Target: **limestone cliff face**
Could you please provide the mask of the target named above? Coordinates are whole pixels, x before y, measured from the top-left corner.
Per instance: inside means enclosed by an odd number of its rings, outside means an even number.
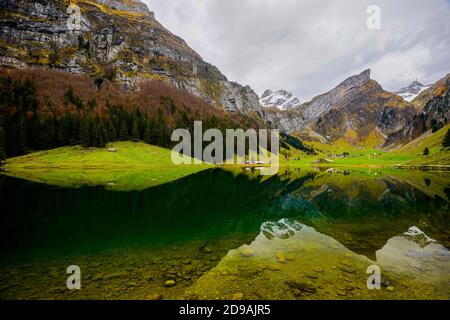
[[[258,101],[258,97],[251,88],[230,82],[216,67],[206,62],[180,38],[169,32],[155,19],[155,15],[139,0],[81,0],[69,2],[79,6],[81,10],[81,29],[70,31],[67,26],[69,1],[61,0],[0,0],[0,67],[24,68],[29,67],[55,68],[69,72],[87,74],[95,78],[106,78],[119,83],[129,90],[136,89],[144,79],[162,79],[199,96],[216,105],[237,113],[254,113],[262,117],[264,113]]]
[[[378,146],[383,144],[387,136],[403,127],[412,120],[416,112],[414,106],[405,102],[399,96],[387,92],[375,81],[370,79],[370,70],[366,70],[360,74],[350,77],[333,89],[296,108],[284,111],[279,111],[274,109],[266,110],[266,115],[273,125],[281,127],[287,133],[298,132],[305,140],[318,140],[322,142],[333,142],[342,138],[353,145],[366,145],[370,144]]]
[[[412,102],[418,111],[413,120],[407,123],[389,136],[386,142],[386,146],[394,146],[406,143],[418,137],[429,130],[436,131],[448,124],[450,120],[450,73],[448,75],[433,85],[428,89],[424,91],[416,98]]]

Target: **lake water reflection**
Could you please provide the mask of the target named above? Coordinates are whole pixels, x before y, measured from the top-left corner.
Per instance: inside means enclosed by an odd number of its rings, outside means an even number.
[[[114,191],[107,186],[70,188],[31,182],[4,176],[0,177],[1,224],[0,253],[0,297],[6,299],[199,299],[448,299],[450,295],[449,173],[360,169],[344,170],[324,170],[284,169],[277,176],[265,177],[244,169],[225,170],[209,169],[166,184],[142,190]],[[66,290],[66,267],[73,264],[79,265],[82,271],[82,289],[77,291]],[[382,271],[382,290],[367,290],[367,270],[369,265],[378,265]]]

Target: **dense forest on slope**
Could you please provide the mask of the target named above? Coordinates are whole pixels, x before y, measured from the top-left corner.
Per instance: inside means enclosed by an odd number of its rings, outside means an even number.
[[[0,70],[0,155],[2,159],[36,150],[42,150],[61,146],[80,144],[86,147],[103,147],[109,142],[119,140],[131,140],[142,141],[162,147],[172,147],[170,137],[173,129],[180,128],[193,129],[194,120],[203,122],[203,130],[210,128],[217,128],[223,131],[227,128],[256,128],[260,125],[254,120],[243,115],[235,115],[211,106],[208,102],[189,93],[175,88],[161,81],[150,81],[142,84],[140,90],[126,92],[106,80],[95,81],[87,77],[55,71],[34,69],[35,70]]]

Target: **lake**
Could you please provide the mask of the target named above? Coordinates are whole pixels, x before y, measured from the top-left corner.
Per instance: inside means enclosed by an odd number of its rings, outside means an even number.
[[[316,299],[450,299],[450,173],[372,169],[281,169],[277,176],[259,176],[257,171],[242,168],[230,170],[216,168],[199,172],[172,182],[141,190],[118,191],[106,186],[82,186],[75,188],[32,182],[7,176],[0,176],[0,248],[0,299]],[[81,268],[81,290],[68,290],[66,268],[75,264]],[[367,268],[375,265],[381,269],[381,289],[369,290],[367,286]]]

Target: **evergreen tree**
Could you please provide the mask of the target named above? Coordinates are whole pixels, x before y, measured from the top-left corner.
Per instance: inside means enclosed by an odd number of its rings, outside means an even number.
[[[445,148],[449,148],[450,146],[450,129],[448,129],[443,141],[443,147]]]
[[[23,115],[19,115],[18,124],[17,126],[18,130],[18,151],[21,153],[25,152],[27,148],[27,132],[25,116]]]
[[[6,138],[7,143],[7,147],[8,155],[18,155],[19,153],[18,144],[19,146],[18,135],[18,129],[16,121],[13,121],[10,125],[7,132],[7,140]]]
[[[149,120],[145,128],[143,140],[147,143],[150,144],[152,143],[152,131],[151,126]]]
[[[0,161],[5,160],[6,158],[6,135],[5,131],[3,127],[0,127]]]
[[[71,118],[70,114],[65,114],[61,119],[59,122],[58,128],[59,136],[59,141],[61,145],[66,145],[70,144],[71,130]]]
[[[423,152],[424,157],[425,156],[428,156],[430,154],[430,150],[427,148],[425,148]]]
[[[107,138],[106,132],[104,127],[103,122],[101,118],[97,118],[96,128],[97,132],[97,141],[96,146],[100,148],[104,148],[106,146]]]
[[[54,122],[48,119],[44,119],[40,121],[39,128],[39,140],[40,146],[38,147],[45,149],[49,148],[54,147],[55,143],[55,131]]]
[[[122,120],[120,124],[119,140],[124,141],[128,139],[128,128],[125,120]]]
[[[85,117],[84,116],[81,120],[80,125],[80,139],[81,145],[85,148],[89,147],[91,142],[90,136],[89,123],[88,119]]]
[[[75,95],[71,86],[69,86],[64,96],[64,99],[67,104],[71,104],[75,106],[77,109],[78,110],[82,110],[83,108],[83,102],[80,97],[79,97]]]
[[[138,123],[136,119],[133,121],[131,137],[134,140],[140,140],[140,135]]]
[[[98,145],[99,143],[99,137],[98,133],[97,122],[91,117],[89,117],[89,128],[90,142],[89,146],[92,147],[94,147]]]
[[[88,103],[88,109],[90,112],[94,111],[95,107],[96,109],[97,103],[95,99],[92,100],[89,100]]]
[[[115,127],[112,122],[110,118],[108,118],[107,123],[107,140],[110,142],[116,141],[117,137],[117,135]]]

